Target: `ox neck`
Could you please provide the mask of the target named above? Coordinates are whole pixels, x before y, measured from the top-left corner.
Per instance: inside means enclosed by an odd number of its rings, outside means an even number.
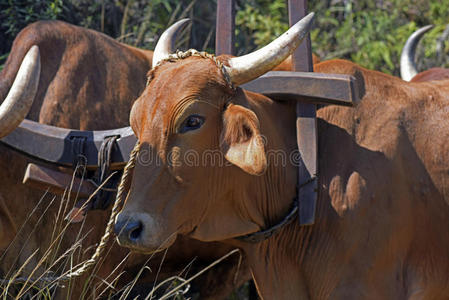
[[[257,232],[244,235],[245,236],[236,237],[236,239],[241,241],[253,243],[258,243],[263,241],[280,232],[284,226],[286,226],[296,219],[298,210],[298,198],[293,199],[292,207],[288,213],[283,220],[267,229],[263,230]]]
[[[243,249],[247,256],[259,293],[263,299],[308,299],[308,294],[301,265],[305,255],[309,238],[313,227],[301,227],[296,217],[297,211],[293,217],[293,222],[287,222],[273,235],[256,243],[251,243],[235,239],[231,243]],[[292,212],[293,200],[296,196],[297,167],[293,165],[280,166],[269,160],[267,171],[261,176],[253,179],[252,183],[247,186],[247,192],[255,203],[260,215],[263,219],[261,229],[270,229],[281,223]],[[296,119],[294,102],[290,105],[286,103],[258,101],[258,105],[251,106],[260,120],[262,134],[266,135],[268,143],[265,150],[275,152],[279,150],[279,146],[289,154],[297,149],[294,124]],[[255,235],[264,235],[262,230]],[[271,126],[264,127],[267,123]]]
[[[296,220],[282,228],[280,232],[261,242],[257,243],[250,243],[238,241],[238,245],[244,252],[248,262],[261,299],[309,299],[309,293],[306,276],[305,267],[303,263],[307,254],[307,246],[311,236],[313,227],[301,227]]]

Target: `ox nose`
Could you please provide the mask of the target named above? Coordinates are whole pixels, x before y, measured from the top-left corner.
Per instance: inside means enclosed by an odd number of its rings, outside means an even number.
[[[136,244],[141,237],[143,230],[143,223],[139,220],[135,220],[131,218],[120,218],[120,215],[114,226],[114,230],[117,236],[120,243],[123,244]]]

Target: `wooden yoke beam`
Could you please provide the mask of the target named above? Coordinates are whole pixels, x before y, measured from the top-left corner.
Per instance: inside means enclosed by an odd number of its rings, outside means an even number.
[[[297,119],[296,123],[298,148],[301,158],[299,166],[298,181],[299,221],[301,225],[310,225],[314,224],[318,185],[318,181],[316,177],[318,172],[317,157],[317,134],[316,111],[316,104],[298,102],[296,108]],[[310,33],[304,40],[294,53],[292,58],[293,66],[293,71],[313,72],[313,66],[311,50]],[[290,26],[294,25],[298,21],[307,14],[307,0],[288,0],[289,20]]]

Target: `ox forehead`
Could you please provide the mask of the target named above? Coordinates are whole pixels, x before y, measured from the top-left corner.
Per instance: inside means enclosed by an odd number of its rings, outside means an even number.
[[[160,97],[169,98],[175,97],[179,99],[191,96],[201,96],[205,98],[213,96],[213,89],[218,87],[223,91],[229,94],[233,91],[228,85],[218,65],[211,59],[201,57],[191,56],[180,61],[172,62],[168,61],[157,67],[150,76],[155,76],[150,82],[151,97],[160,98]],[[209,99],[212,101],[215,99]]]
[[[154,70],[148,76],[153,77],[143,95],[136,101],[135,106],[131,113],[131,126],[137,126],[148,118],[148,121],[160,121],[164,124],[168,124],[182,112],[186,105],[195,100],[200,100],[204,102],[208,102],[218,108],[222,106],[225,99],[229,98],[233,92],[228,86],[221,72],[212,60],[199,57],[189,57],[179,63],[169,62],[165,62]],[[136,132],[138,138],[140,138],[140,132]],[[136,116],[139,113],[140,117]]]

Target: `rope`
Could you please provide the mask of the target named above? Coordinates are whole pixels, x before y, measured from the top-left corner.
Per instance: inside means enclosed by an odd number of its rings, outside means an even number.
[[[120,210],[122,201],[122,196],[124,192],[126,183],[129,176],[130,172],[134,167],[137,154],[140,148],[140,144],[137,142],[130,155],[130,159],[124,169],[124,171],[118,190],[113,208],[112,208],[110,217],[106,227],[105,232],[101,239],[99,244],[97,247],[95,252],[90,259],[83,263],[81,267],[74,271],[64,276],[59,279],[65,281],[70,279],[74,277],[78,277],[88,270],[92,266],[93,266],[100,257],[106,247],[113,230],[112,231],[115,219]]]
[[[215,56],[206,52],[202,51],[201,52],[194,49],[190,49],[186,51],[177,50],[175,54],[171,54],[166,58],[159,61],[157,65],[153,67],[148,76],[146,85],[148,86],[153,78],[153,71],[164,62],[175,62],[192,56],[197,57],[205,58],[207,59],[211,59],[221,71],[226,82],[229,88],[233,91],[235,91],[235,87],[232,82],[230,76],[225,67],[223,63]]]
[[[139,142],[137,142],[130,155],[130,158],[124,169],[116,197],[115,203],[114,203],[109,220],[106,227],[105,232],[101,239],[99,244],[96,249],[94,254],[78,268],[74,271],[72,271],[59,277],[43,277],[33,280],[31,279],[27,281],[31,283],[42,282],[67,281],[73,278],[81,276],[95,264],[101,256],[106,247],[113,230],[114,221],[121,208],[122,198],[125,190],[125,186],[130,175],[130,171],[134,168],[137,154],[140,148]],[[25,278],[17,278],[12,280],[3,280],[0,282],[9,284],[14,283],[23,283]]]

